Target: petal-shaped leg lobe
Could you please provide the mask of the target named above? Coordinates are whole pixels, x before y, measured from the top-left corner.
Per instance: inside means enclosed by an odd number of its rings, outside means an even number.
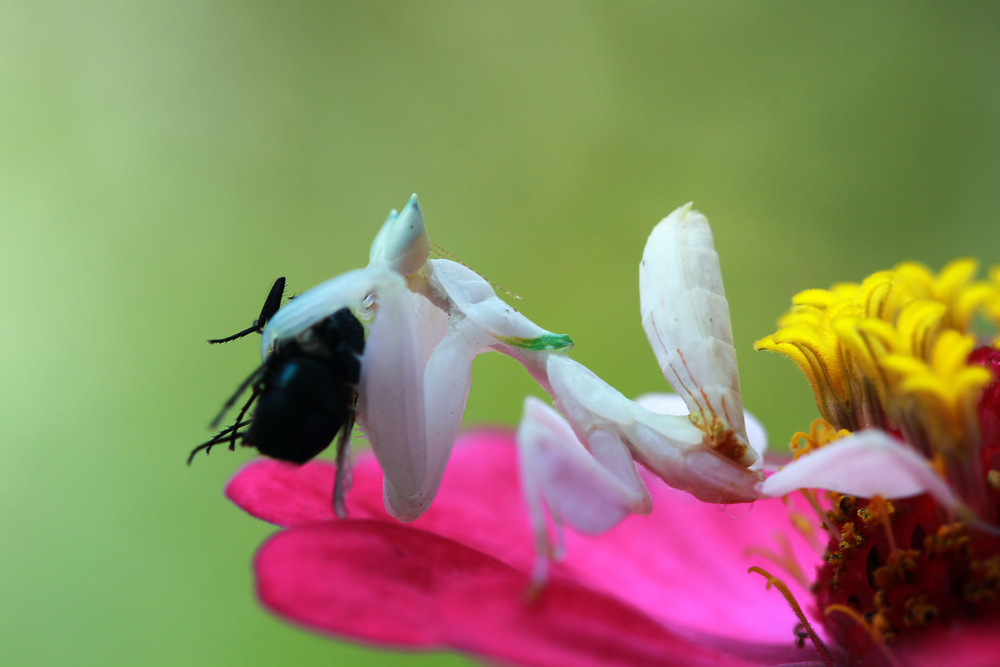
[[[868,498],[878,494],[888,499],[930,493],[947,508],[958,508],[960,503],[943,479],[936,474],[926,459],[910,447],[883,431],[872,428],[835,441],[794,461],[769,477],[762,485],[762,492],[775,498],[801,488],[821,488],[845,494]]]
[[[563,520],[581,532],[595,534],[605,532],[631,513],[648,514],[651,509],[651,500],[630,456],[627,447],[613,431],[599,431],[592,434],[590,445],[599,451],[600,457],[590,454],[579,441],[563,417],[535,397],[528,397],[517,435],[522,485],[536,541],[536,552],[543,560],[551,550],[545,514],[546,506],[556,521]],[[544,578],[543,566],[536,568],[536,576]]]
[[[543,329],[497,297],[491,285],[483,278],[467,267],[448,260],[429,260],[432,268],[431,282],[437,290],[445,294],[455,308],[488,332],[500,342],[520,349],[536,351],[567,349],[572,343],[568,336],[553,333]]]
[[[547,375],[552,386],[556,405],[567,418],[580,440],[586,444],[588,432],[595,426],[614,425],[626,429],[634,422],[634,412],[635,404],[584,366],[564,355],[549,355],[546,366]],[[693,445],[702,442],[702,433],[685,418],[664,418],[676,427],[676,436],[686,445]]]
[[[359,419],[386,477],[386,484],[402,497],[412,496],[420,490],[426,473],[427,457],[423,380],[424,372],[421,351],[414,321],[414,303],[419,297],[408,291],[400,278],[399,284],[387,284],[376,292],[378,312],[372,325],[363,356],[358,408]]]
[[[421,367],[425,369],[435,349],[448,334],[449,330],[449,318],[448,313],[433,304],[421,294],[414,301],[414,323],[416,327],[421,353]]]
[[[583,366],[562,355],[550,355],[547,368],[557,407],[565,414],[581,442],[589,445],[590,434],[599,427],[611,427],[617,430],[631,451],[633,458],[673,487],[689,492],[705,502],[722,503],[748,502],[761,497],[756,485],[763,480],[762,473],[742,467],[704,444],[705,434],[684,417],[652,412],[627,399]]]
[[[478,352],[493,342],[493,338],[472,321],[459,316],[453,319],[452,330],[436,347],[427,365],[421,390],[424,394],[426,437],[426,467],[424,480],[419,490],[412,494],[402,494],[395,485],[386,487],[386,498],[393,515],[403,521],[413,521],[427,510],[435,497],[459,430],[471,387],[471,363]]]
[[[632,402],[585,367],[563,355],[551,355],[547,362],[547,369],[556,405],[566,416],[578,438],[586,445],[593,430],[599,427],[615,427],[624,435],[635,457],[657,474],[663,472],[660,465],[668,467],[679,462],[683,451],[701,444],[704,435],[686,417],[654,414]]]
[[[640,300],[643,326],[665,377],[676,392],[684,398],[693,417],[705,423],[707,429],[715,431],[714,421],[721,421],[723,430],[731,430],[738,441],[747,445],[735,352],[733,345],[728,303],[724,294],[720,267],[707,219],[688,205],[677,210],[658,224],[649,237],[640,266]],[[757,458],[755,450],[746,446],[734,460],[744,466],[752,465]]]

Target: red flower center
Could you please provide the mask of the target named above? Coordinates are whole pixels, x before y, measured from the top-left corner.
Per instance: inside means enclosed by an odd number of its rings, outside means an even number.
[[[890,646],[938,630],[944,630],[956,620],[979,620],[1000,615],[1000,539],[948,516],[932,497],[925,495],[888,502],[879,498],[867,500],[830,493],[832,508],[826,513],[841,535],[839,542],[831,538],[814,586],[818,609],[834,611],[839,606],[858,612],[856,616],[846,613],[827,613],[823,624],[834,639],[847,650],[850,663],[870,665],[881,657],[876,640]],[[995,378],[985,389],[978,407],[982,439],[981,454],[994,508],[999,510],[1000,488],[1000,351],[983,347],[972,352],[968,362],[990,368]]]

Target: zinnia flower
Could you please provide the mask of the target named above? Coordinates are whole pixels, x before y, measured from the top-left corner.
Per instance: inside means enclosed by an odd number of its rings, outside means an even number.
[[[956,260],[938,275],[912,262],[872,276],[859,285],[841,284],[830,290],[809,290],[796,296],[777,333],[758,342],[757,348],[781,351],[797,362],[812,386],[821,415],[808,432],[792,436],[795,461],[761,483],[733,485],[746,497],[780,497],[800,489],[831,538],[813,586],[821,623],[849,664],[896,663],[896,645],[999,618],[1000,570],[1000,474],[996,428],[998,384],[988,367],[1000,367],[1000,351],[980,346],[969,331],[975,316],[1000,320],[1000,268],[992,271],[993,282],[973,280],[978,266],[971,260]],[[718,274],[713,250],[700,265],[685,264],[684,242],[657,243],[657,237],[701,234],[703,248],[712,248],[708,227],[675,212],[655,229],[644,254],[640,277],[658,273],[662,283],[653,289],[641,280],[644,324],[664,373],[691,409],[690,421],[707,434],[703,443],[730,441],[734,420],[719,420],[719,414],[739,414],[724,404],[740,405],[734,358],[728,347],[720,346],[720,361],[706,351],[729,331],[721,283],[699,299],[691,294],[692,273],[708,286]],[[597,532],[616,505],[605,502],[604,513],[593,510],[584,483],[567,483],[570,455],[557,462],[525,463],[526,491],[544,557],[548,532],[537,507],[547,503],[557,524],[563,520],[586,532]],[[598,458],[596,443],[573,424],[579,441],[561,425],[559,416],[529,402],[518,438],[530,449],[536,440],[571,442],[562,451],[589,449]],[[706,500],[704,490],[713,488],[714,460],[707,459],[672,468],[699,472],[695,482],[665,474],[634,449],[635,459],[658,473],[668,483]],[[658,290],[660,309],[646,307],[651,292]],[[799,570],[783,558],[777,559],[795,577]],[[573,412],[560,397],[561,407],[573,423]],[[725,456],[729,447],[713,445],[714,452]],[[780,586],[780,580],[761,570],[770,583]],[[818,647],[817,634],[804,623]]]

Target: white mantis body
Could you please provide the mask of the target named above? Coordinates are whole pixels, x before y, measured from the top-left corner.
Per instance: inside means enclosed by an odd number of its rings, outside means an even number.
[[[541,329],[498,298],[486,280],[457,262],[429,259],[429,241],[415,196],[397,217],[393,212],[375,238],[368,267],[342,274],[302,294],[279,311],[264,330],[261,354],[266,358],[277,340],[301,333],[331,313],[346,306],[370,323],[359,387],[358,419],[385,474],[385,502],[390,514],[406,522],[427,510],[437,491],[471,390],[471,360],[482,351],[496,350],[516,358],[537,379],[569,422],[539,401],[529,398],[519,437],[526,490],[537,530],[544,529],[542,502],[579,529],[593,532],[606,529],[629,513],[649,513],[650,499],[633,461],[638,461],[670,484],[711,502],[744,502],[758,497],[759,458],[746,439],[727,309],[716,257],[705,218],[683,207],[662,222],[649,239],[641,270],[644,324],[658,358],[675,385],[691,388],[683,396],[693,417],[666,414],[662,398],[630,401],[564,353],[571,345],[570,338]],[[692,314],[708,312],[710,327],[687,327]]]
[[[358,393],[357,418],[385,474],[384,491],[387,510],[401,521],[411,521],[427,510],[437,491],[464,413],[471,384],[471,362],[477,354],[494,349],[518,358],[537,376],[539,353],[568,348],[572,343],[568,337],[543,330],[498,298],[486,280],[454,261],[429,259],[429,243],[415,194],[400,214],[391,213],[373,243],[368,267],[344,273],[296,297],[272,318],[263,332],[262,355],[266,360],[278,340],[297,335],[344,306],[369,323]]]
[[[551,396],[557,412],[536,398],[527,399],[518,437],[523,483],[540,557],[535,580],[542,580],[551,546],[544,512],[586,533],[603,532],[631,513],[644,514],[651,510],[650,496],[636,468],[636,461],[667,483],[710,503],[748,502],[814,483],[849,493],[936,490],[924,467],[899,465],[893,487],[883,476],[859,475],[849,461],[855,447],[848,438],[826,455],[844,469],[830,481],[829,468],[804,457],[764,482],[762,456],[768,444],[762,426],[743,409],[728,309],[708,220],[685,205],[657,224],[647,243],[640,266],[641,321],[664,375],[677,394],[646,395],[632,402],[564,353],[573,344],[568,337],[543,330],[498,298],[487,281],[463,265],[444,259],[431,260],[422,214],[414,194],[400,215],[391,213],[372,245],[369,266],[340,275],[302,294],[277,312],[263,332],[262,355],[266,360],[278,340],[298,335],[345,306],[369,323],[359,387],[358,419],[385,474],[384,493],[387,510],[401,521],[411,521],[427,510],[437,492],[464,413],[471,385],[471,362],[478,353],[495,350],[516,358]],[[869,439],[858,445],[893,461],[906,459],[898,446],[881,436],[858,435]]]

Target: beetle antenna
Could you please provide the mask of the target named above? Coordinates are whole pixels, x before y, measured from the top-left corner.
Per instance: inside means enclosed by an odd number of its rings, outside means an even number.
[[[217,428],[225,415],[232,407],[249,386],[257,380],[260,375],[262,375],[266,367],[266,363],[262,363],[251,374],[238,388],[210,424],[210,428]],[[256,390],[247,405],[245,407],[243,412],[256,397],[258,393]]]
[[[490,285],[516,299],[524,301],[524,298],[506,289],[490,280],[471,267],[466,264],[433,242],[429,243],[434,252],[440,256],[444,256],[473,271],[489,283]]]
[[[225,338],[208,340],[208,344],[217,344],[229,342],[238,339],[255,332],[259,333],[263,330],[267,323],[279,310],[285,285],[285,277],[279,277],[272,286],[266,299],[259,316],[250,327]]]
[[[251,424],[251,419],[244,422],[238,422],[233,425],[221,431],[209,441],[195,448],[190,454],[187,460],[187,464],[190,465],[198,452],[204,449],[208,455],[212,447],[221,443],[230,438],[231,433],[233,438],[243,434],[238,429]]]
[[[266,299],[256,323],[262,330],[271,318],[277,313],[280,307],[286,281],[285,277],[279,277],[272,286]]]

